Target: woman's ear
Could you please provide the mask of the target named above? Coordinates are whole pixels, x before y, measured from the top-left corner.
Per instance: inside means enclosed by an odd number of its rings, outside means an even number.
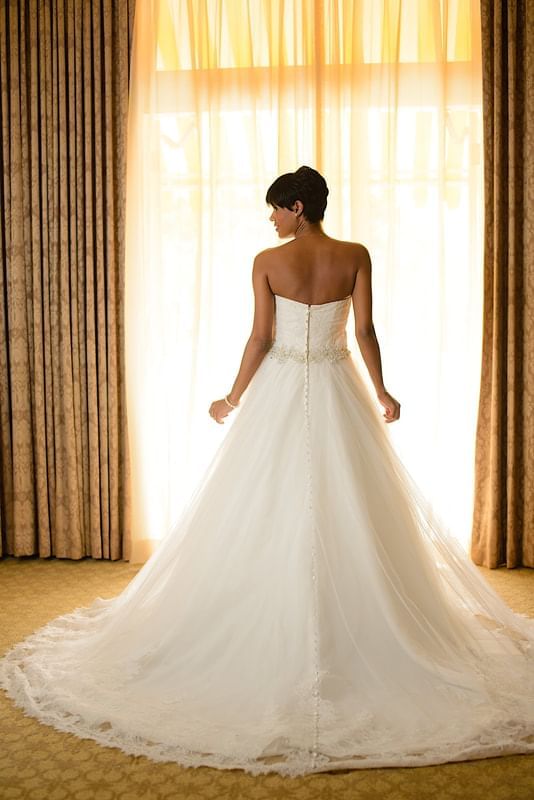
[[[300,216],[302,213],[304,208],[303,204],[300,200],[296,200],[293,206],[293,211],[295,212],[296,216]]]

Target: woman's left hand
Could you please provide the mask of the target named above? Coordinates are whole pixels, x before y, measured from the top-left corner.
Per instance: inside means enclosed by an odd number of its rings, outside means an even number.
[[[213,401],[210,407],[209,412],[210,416],[219,424],[225,424],[221,421],[233,410],[224,399]]]

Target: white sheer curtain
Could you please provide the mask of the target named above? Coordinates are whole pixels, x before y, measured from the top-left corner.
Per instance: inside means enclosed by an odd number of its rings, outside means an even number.
[[[128,408],[134,496],[132,561],[144,560],[177,517],[234,417],[219,426],[207,415],[210,402],[230,389],[252,321],[251,266],[256,251],[278,244],[263,197],[275,176],[307,163],[323,172],[331,190],[324,227],[331,236],[365,242],[374,264],[374,318],[382,352],[386,386],[402,403],[402,420],[387,427],[399,453],[448,531],[467,546],[471,522],[475,425],[480,373],[482,290],[481,249],[482,204],[481,79],[478,2],[465,0],[212,0],[136,0],[128,138],[126,313]],[[351,329],[351,350],[365,373]]]

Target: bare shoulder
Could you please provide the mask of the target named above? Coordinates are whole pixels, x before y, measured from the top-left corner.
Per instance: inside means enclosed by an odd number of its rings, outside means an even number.
[[[360,243],[353,243],[354,250],[354,254],[358,267],[364,266],[370,268],[371,264],[371,260],[369,250],[364,244]]]
[[[258,274],[269,275],[276,272],[287,260],[287,256],[290,255],[290,245],[294,242],[289,242],[260,251],[254,258],[253,272]]]
[[[266,268],[273,263],[276,258],[276,251],[280,249],[280,247],[271,247],[273,248],[268,248],[257,253],[254,259],[254,267],[257,269]]]
[[[258,252],[254,258],[253,265],[253,275],[258,276],[265,275],[270,268],[273,262],[273,255],[272,251],[276,248],[269,248],[262,251]]]
[[[266,249],[261,251],[257,253],[254,259],[255,263],[256,261],[260,263],[261,263],[269,258],[274,248],[268,248]]]
[[[369,258],[369,252],[365,245],[361,243],[357,242],[348,241],[340,240],[334,240],[349,253],[358,261],[364,260]]]

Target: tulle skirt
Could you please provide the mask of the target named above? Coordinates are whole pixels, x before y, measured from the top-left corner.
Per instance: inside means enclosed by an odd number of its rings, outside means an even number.
[[[193,496],[154,554],[121,594],[55,619],[10,650],[0,662],[0,685],[23,711],[56,728],[137,755],[184,765],[243,769],[255,775],[273,771],[290,776],[337,769],[420,765],[534,751],[534,621],[511,611],[483,579],[457,542],[446,536],[430,516],[421,493],[393,449],[380,414],[351,358],[310,363],[307,383],[301,362],[266,357],[258,369],[227,432]]]

